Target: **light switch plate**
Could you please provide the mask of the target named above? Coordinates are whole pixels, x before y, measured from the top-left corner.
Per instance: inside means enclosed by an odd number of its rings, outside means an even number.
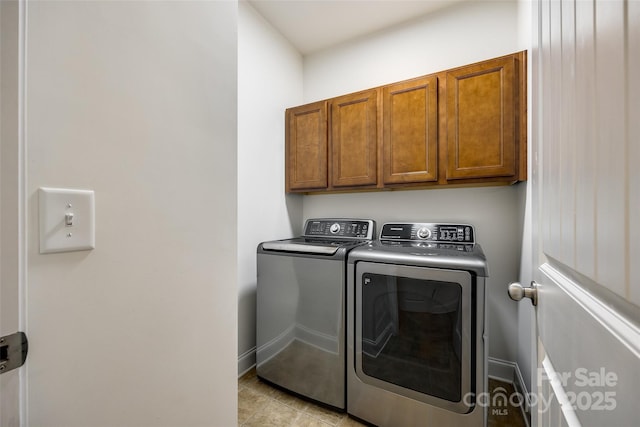
[[[95,248],[95,200],[94,191],[90,190],[47,188],[40,187],[39,192],[39,210],[40,254],[60,252],[90,250]]]

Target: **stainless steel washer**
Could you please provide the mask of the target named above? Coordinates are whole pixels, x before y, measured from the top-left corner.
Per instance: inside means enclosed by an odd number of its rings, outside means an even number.
[[[311,219],[306,221],[303,236],[297,238],[260,243],[257,250],[257,339],[256,370],[259,378],[308,398],[342,410],[346,409],[345,329],[346,254],[352,249],[369,241],[375,236],[375,224],[373,220],[351,219],[328,219]]]
[[[482,426],[486,424],[487,407],[475,398],[487,390],[487,346],[485,308],[485,280],[488,268],[481,247],[475,243],[475,233],[472,226],[464,224],[395,223],[383,225],[380,240],[357,248],[349,253],[347,288],[348,319],[347,330],[347,411],[352,415],[375,425],[392,427],[411,426]]]

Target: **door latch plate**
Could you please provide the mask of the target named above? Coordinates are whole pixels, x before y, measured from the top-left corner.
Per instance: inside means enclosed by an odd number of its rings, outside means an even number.
[[[22,366],[26,360],[28,349],[28,342],[26,334],[22,332],[18,332],[13,334],[1,337],[0,338],[0,374],[2,374]]]

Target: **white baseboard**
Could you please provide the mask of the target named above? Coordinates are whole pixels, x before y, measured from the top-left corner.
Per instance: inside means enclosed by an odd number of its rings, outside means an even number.
[[[521,394],[524,398],[522,408],[524,420],[529,424],[530,400],[530,394],[526,387],[522,374],[517,363],[500,359],[489,357],[488,360],[488,377],[501,381],[513,384],[516,392]]]
[[[515,370],[517,369],[517,364],[514,362],[507,361],[500,359],[489,357],[488,360],[489,369],[488,376],[497,380],[504,381],[504,382],[513,383],[514,381]]]
[[[238,375],[239,379],[242,376],[254,367],[256,363],[256,346],[242,353],[238,358]]]
[[[489,368],[488,376],[494,379],[513,384],[517,392],[522,394],[525,397],[523,411],[529,411],[529,392],[526,387],[520,370],[517,363],[490,357],[488,361]],[[256,363],[256,349],[254,346],[238,357],[238,377],[240,377],[254,367]],[[529,418],[525,415],[525,419]]]

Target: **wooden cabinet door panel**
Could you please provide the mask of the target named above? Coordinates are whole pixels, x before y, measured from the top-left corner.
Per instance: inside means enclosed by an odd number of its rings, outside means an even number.
[[[437,168],[438,133],[437,129],[438,109],[437,103],[438,85],[437,76],[430,76],[396,84],[385,86],[383,94],[383,179],[385,184],[413,183],[437,181],[438,177]]]
[[[327,161],[328,157],[327,130],[327,105],[325,101],[315,103],[293,108],[287,110],[286,156],[287,186],[287,191],[300,190],[326,189],[328,185],[328,178]]]
[[[446,90],[447,106],[447,153],[448,159],[447,180],[512,176],[516,175],[517,151],[515,114],[517,90],[516,77],[516,59],[512,56],[488,61],[447,72]]]
[[[330,104],[331,118],[330,126],[331,130],[332,170],[332,187],[343,187],[373,185],[377,184],[377,91],[373,90],[344,96],[333,99]]]

